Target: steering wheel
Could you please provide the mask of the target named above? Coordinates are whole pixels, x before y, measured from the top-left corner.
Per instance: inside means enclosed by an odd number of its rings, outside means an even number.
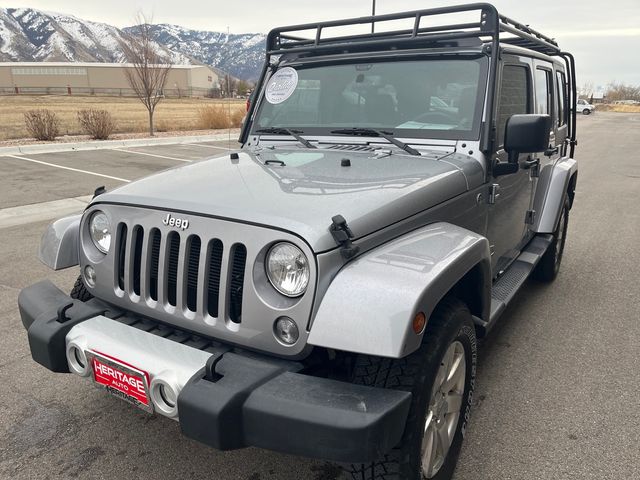
[[[436,123],[457,124],[459,120],[452,114],[440,111],[432,111],[420,115],[412,121],[423,123]]]

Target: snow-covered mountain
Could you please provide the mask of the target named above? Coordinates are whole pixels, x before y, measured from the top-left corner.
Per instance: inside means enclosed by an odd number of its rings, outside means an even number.
[[[174,52],[178,52],[190,56],[198,61],[229,72],[234,76],[242,79],[253,80],[257,78],[264,59],[266,35],[262,34],[230,34],[217,32],[192,30],[175,25],[163,24],[157,24],[152,27],[153,34],[156,41]],[[124,28],[124,32],[130,32],[133,27]]]
[[[83,20],[70,15],[48,12],[27,8],[0,8],[0,61],[39,61],[124,62],[124,56],[117,43],[124,33],[131,32],[135,27],[128,27],[121,30],[111,25]],[[162,24],[153,26],[153,33],[159,49],[165,51],[177,64],[204,63],[231,73],[235,77],[250,80],[257,78],[264,56],[264,44],[266,36],[262,34],[250,34],[228,35],[224,33],[190,30],[179,26]]]

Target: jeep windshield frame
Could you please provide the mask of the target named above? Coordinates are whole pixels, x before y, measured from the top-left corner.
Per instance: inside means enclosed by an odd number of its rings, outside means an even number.
[[[486,3],[473,3],[460,5],[380,15],[281,27],[271,30],[267,37],[265,61],[256,88],[257,99],[262,99],[267,81],[284,55],[295,54],[300,58],[311,59],[331,55],[339,55],[359,52],[367,54],[388,53],[402,54],[414,50],[427,48],[444,50],[464,46],[465,42],[476,41],[489,56],[489,64],[487,93],[480,128],[480,150],[488,154],[493,152],[496,142],[496,99],[498,94],[499,54],[502,45],[513,45],[547,55],[560,57],[565,62],[567,78],[565,86],[569,95],[568,144],[573,158],[576,143],[577,97],[574,56],[560,49],[555,40],[521,23],[500,14],[493,5]],[[251,103],[238,141],[243,144],[247,143],[257,108],[261,101]],[[368,26],[372,33],[353,34],[348,30]],[[405,22],[398,28],[398,22]]]
[[[393,137],[411,139],[478,140],[481,117],[486,90],[489,59],[484,55],[477,53],[453,56],[428,54],[412,58],[371,58],[358,60],[346,58],[320,64],[295,62],[284,62],[279,68],[295,68],[299,78],[297,86],[289,98],[279,104],[272,104],[262,95],[252,123],[251,135],[259,135],[261,130],[295,124],[297,130],[307,136],[333,136],[336,130],[365,129],[389,132]]]

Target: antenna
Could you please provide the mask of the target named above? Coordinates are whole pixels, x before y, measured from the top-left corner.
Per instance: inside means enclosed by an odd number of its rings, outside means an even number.
[[[376,6],[376,0],[372,0],[372,17],[375,16]],[[374,33],[375,21],[372,21],[371,28],[371,33]]]
[[[228,69],[226,73],[227,80],[228,114],[228,143],[227,148],[231,148],[231,130],[232,126],[231,121],[232,121],[231,110],[231,102],[230,79],[230,74]],[[227,25],[227,53],[229,53],[230,29]]]

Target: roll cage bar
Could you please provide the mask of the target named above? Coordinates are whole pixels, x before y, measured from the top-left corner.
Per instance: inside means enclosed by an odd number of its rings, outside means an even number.
[[[266,57],[255,92],[261,94],[268,74],[277,68],[277,61],[272,63],[273,58],[288,54],[308,56],[367,51],[382,51],[392,49],[433,48],[464,45],[464,39],[480,39],[486,52],[490,54],[489,84],[490,92],[487,107],[488,116],[483,123],[481,145],[483,151],[490,152],[494,146],[496,129],[495,120],[495,99],[497,92],[498,55],[492,53],[500,51],[500,44],[513,45],[546,55],[560,57],[565,62],[567,74],[566,84],[570,105],[567,122],[570,156],[573,157],[576,143],[576,109],[577,95],[574,58],[570,53],[562,51],[555,40],[525,25],[500,14],[493,5],[486,3],[468,4],[382,15],[280,27],[272,30],[267,36]],[[330,29],[337,27],[350,27],[366,24],[375,29],[376,24],[399,20],[413,21],[412,28],[375,32],[357,35],[337,36],[323,35]],[[445,23],[441,16],[474,12],[480,13],[477,21],[460,23]],[[239,139],[241,143],[245,143],[249,132],[249,128],[258,102],[254,100],[251,104]],[[432,21],[429,26],[421,27],[421,21],[426,18]],[[315,33],[311,38],[303,37],[310,32]]]

